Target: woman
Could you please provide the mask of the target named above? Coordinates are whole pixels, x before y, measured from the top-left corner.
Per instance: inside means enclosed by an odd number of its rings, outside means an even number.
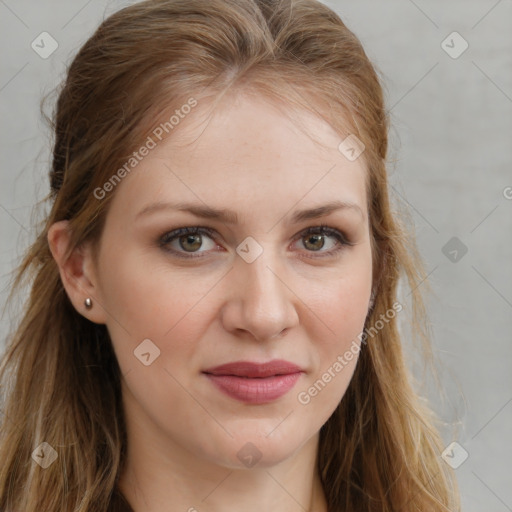
[[[32,276],[32,289],[24,316],[5,353],[1,376],[5,403],[0,450],[0,509],[8,511],[216,511],[270,509],[284,511],[458,511],[458,501],[452,474],[439,456],[443,448],[432,415],[412,390],[403,358],[397,323],[404,306],[395,293],[402,274],[411,288],[413,329],[425,338],[424,317],[418,286],[424,276],[418,257],[405,248],[407,235],[390,211],[385,166],[388,124],[380,82],[359,41],[329,8],[313,0],[150,0],[123,9],[105,20],[72,61],[54,113],[55,144],[50,178],[52,207],[44,227],[21,265],[15,286]]]

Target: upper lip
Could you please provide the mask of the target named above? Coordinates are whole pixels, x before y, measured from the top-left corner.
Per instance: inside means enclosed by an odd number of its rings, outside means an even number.
[[[204,370],[203,373],[220,376],[234,376],[250,378],[263,378],[272,376],[294,374],[294,373],[303,372],[302,368],[295,364],[284,360],[273,360],[263,363],[258,363],[247,361],[237,361],[228,363]]]

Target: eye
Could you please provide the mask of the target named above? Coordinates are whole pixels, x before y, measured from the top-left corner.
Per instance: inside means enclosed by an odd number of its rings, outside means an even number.
[[[192,227],[184,227],[166,233],[160,237],[158,242],[160,247],[178,257],[186,259],[203,257],[210,251],[220,246],[215,241],[215,230],[205,227],[196,226]],[[295,243],[301,241],[304,249],[309,253],[317,253],[317,254],[305,256],[309,258],[325,257],[332,256],[343,250],[345,246],[354,246],[341,231],[324,225],[309,228],[301,232]]]
[[[159,244],[163,249],[173,253],[179,257],[188,258],[201,257],[206,252],[219,246],[215,242],[213,238],[214,231],[209,228],[196,226],[190,227],[180,228],[164,234],[159,240]],[[195,252],[199,256],[194,256]],[[200,251],[201,248],[206,250]]]
[[[351,246],[353,245],[341,231],[324,225],[311,227],[301,233],[300,238],[296,241],[301,241],[304,248],[309,252],[315,252],[320,254],[308,257],[322,257],[335,255],[346,246]]]

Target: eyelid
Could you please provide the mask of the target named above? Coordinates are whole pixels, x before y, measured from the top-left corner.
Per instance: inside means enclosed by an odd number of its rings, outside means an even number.
[[[329,236],[339,237],[344,244],[352,246],[355,244],[349,240],[345,233],[341,230],[324,224],[321,224],[316,226],[312,226],[303,230],[299,233],[297,238],[303,237],[308,234],[321,234]]]
[[[197,253],[188,253],[169,248],[168,245],[173,241],[188,234],[199,234],[203,235],[205,234],[218,244],[217,239],[218,235],[215,229],[203,226],[187,226],[185,227],[177,228],[166,232],[158,238],[158,246],[167,252],[175,255],[179,258],[184,259],[202,258],[205,251]]]
[[[216,230],[205,226],[188,226],[171,230],[166,232],[158,238],[158,245],[164,250],[177,256],[178,258],[185,259],[203,258],[210,251],[195,252],[189,253],[169,248],[168,245],[173,241],[188,234],[195,234],[206,235],[214,241],[218,245],[222,245],[216,240],[221,237]],[[312,254],[304,257],[308,258],[315,258],[330,257],[334,256],[342,250],[346,246],[353,246],[356,244],[351,242],[342,230],[324,224],[320,224],[303,229],[293,237],[293,243],[308,235],[319,234],[337,239],[338,247],[327,251],[305,251]]]
[[[312,226],[301,231],[294,240],[294,243],[307,235],[318,234],[324,235],[330,237],[334,237],[338,242],[337,247],[328,251],[305,251],[305,255],[301,255],[301,258],[316,259],[335,257],[347,246],[354,246],[356,243],[351,242],[344,232],[336,228],[334,228],[324,224],[319,224],[321,225]]]

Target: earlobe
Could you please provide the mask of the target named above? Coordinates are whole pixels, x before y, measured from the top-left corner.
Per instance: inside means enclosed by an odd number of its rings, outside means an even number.
[[[76,247],[68,255],[68,249],[71,238],[71,233],[69,227],[69,221],[60,221],[55,223],[49,228],[47,237],[51,253],[59,269],[60,277],[68,297],[75,308],[81,315],[95,323],[104,324],[106,319],[104,310],[101,306],[100,291],[93,270],[91,250],[89,246]],[[96,307],[92,308],[93,302]]]

